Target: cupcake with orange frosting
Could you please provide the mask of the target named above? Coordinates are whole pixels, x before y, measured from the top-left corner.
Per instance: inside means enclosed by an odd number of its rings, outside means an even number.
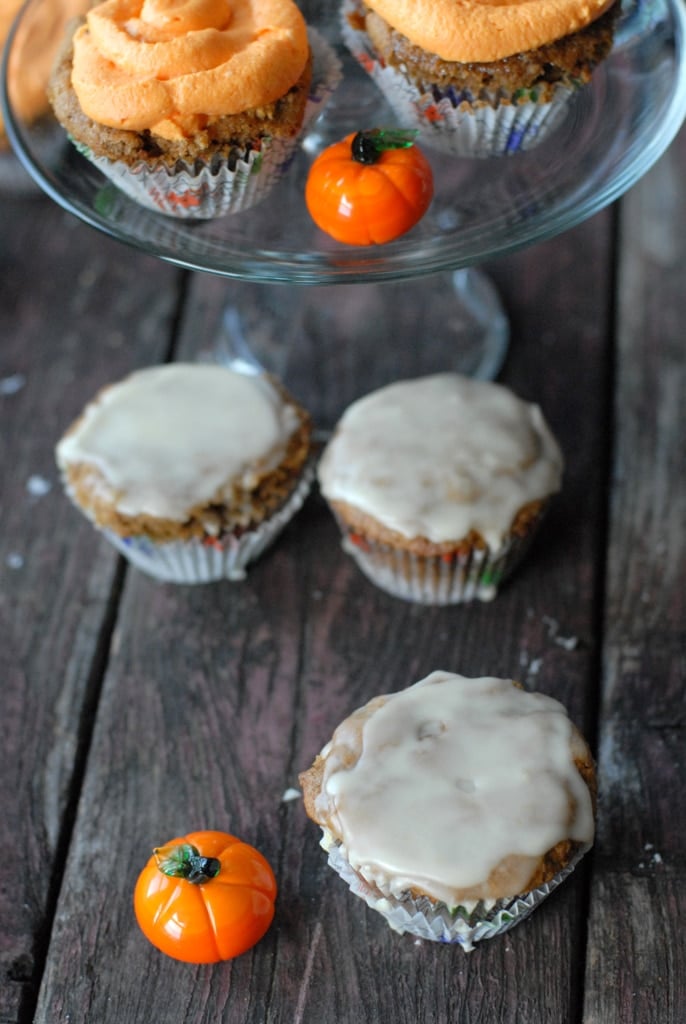
[[[53,71],[49,93],[56,116],[77,147],[124,191],[147,207],[180,217],[208,218],[247,209],[261,199],[281,176],[306,125],[336,83],[338,64],[328,45],[308,26],[293,0],[105,0],[91,8],[68,40]]]
[[[342,721],[309,769],[300,775],[306,813],[322,830],[321,846],[327,851],[329,864],[358,896],[385,918],[394,930],[429,940],[460,944],[466,951],[522,922],[571,872],[593,842],[596,789],[595,767],[587,744],[560,702],[542,693],[527,692],[511,680],[491,677],[470,678],[444,671],[435,671],[409,688],[375,697]]]
[[[509,154],[533,148],[555,128],[566,115],[568,101],[590,80],[595,67],[610,53],[619,0],[501,0],[496,4],[483,0],[433,0],[429,5],[409,0],[343,0],[343,35],[348,48],[381,88],[405,127],[418,128],[425,143],[453,155],[484,157]]]
[[[20,124],[35,126],[34,141],[43,153],[51,153],[58,142],[55,127],[51,117],[46,117],[51,109],[46,92],[51,66],[66,22],[83,10],[85,0],[47,0],[39,9],[34,6],[25,11],[14,33],[7,63],[7,90],[13,113]],[[30,181],[13,158],[3,116],[0,110],[0,187],[23,189]],[[0,7],[0,51],[7,41],[15,18],[22,7],[22,0],[2,0]]]
[[[37,90],[34,86],[35,78],[33,71],[26,83],[22,81],[17,82],[17,64],[15,58],[8,68],[8,89],[13,105],[16,109],[18,115],[31,121],[42,114],[48,107],[45,91],[45,81],[41,92],[39,83]],[[4,47],[16,16],[22,5],[22,0],[5,0],[0,9],[0,48]],[[0,109],[0,151],[8,150],[9,146],[9,141],[6,133],[2,111]]]

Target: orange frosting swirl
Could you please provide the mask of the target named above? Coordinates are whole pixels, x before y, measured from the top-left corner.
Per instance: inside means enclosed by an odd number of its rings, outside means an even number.
[[[184,139],[203,129],[211,119],[265,106],[282,97],[301,76],[309,54],[306,23],[292,0],[106,0],[88,12],[86,23],[75,32],[72,83],[84,113],[99,124],[136,131],[148,130],[167,139]]]
[[[416,45],[448,62],[489,62],[537,48],[580,30],[601,16],[615,0],[431,0],[427,4],[414,0],[365,0],[367,6]]]

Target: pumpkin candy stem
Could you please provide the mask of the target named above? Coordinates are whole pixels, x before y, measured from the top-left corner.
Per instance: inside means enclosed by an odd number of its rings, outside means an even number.
[[[217,858],[202,856],[194,845],[186,843],[153,849],[153,853],[158,867],[161,872],[170,877],[178,877],[194,884],[204,884],[216,876],[220,870],[221,864]]]
[[[390,129],[372,129],[357,132],[352,141],[351,148],[353,159],[362,164],[371,165],[377,162],[384,151],[398,149],[409,148],[413,145],[418,132],[414,130]]]

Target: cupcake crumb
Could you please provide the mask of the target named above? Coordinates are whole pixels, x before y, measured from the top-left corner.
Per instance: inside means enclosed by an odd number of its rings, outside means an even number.
[[[574,636],[566,637],[559,635],[559,622],[555,619],[549,616],[543,616],[542,621],[547,627],[548,636],[555,643],[567,650],[574,650],[578,645],[578,638]]]
[[[26,491],[33,497],[42,497],[48,494],[52,489],[52,482],[49,480],[37,474],[33,474],[28,479],[26,483]]]
[[[10,376],[0,379],[0,395],[7,395],[7,396],[15,394],[22,390],[26,383],[26,379],[24,375],[20,373],[17,373]]]

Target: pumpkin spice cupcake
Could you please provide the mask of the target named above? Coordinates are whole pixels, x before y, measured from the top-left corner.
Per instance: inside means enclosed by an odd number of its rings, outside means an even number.
[[[318,472],[321,489],[341,528],[344,548],[373,583],[395,596],[425,604],[444,604],[493,599],[502,580],[516,567],[536,532],[551,495],[560,488],[562,461],[560,450],[537,405],[524,402],[503,386],[448,373],[392,383],[356,401],[343,414],[320,460]]]
[[[29,123],[42,116],[49,108],[46,94],[47,74],[44,68],[32,66],[30,75],[18,76],[16,58],[8,64],[8,92],[18,115]],[[59,32],[62,4],[56,0],[48,7],[48,14],[55,17],[51,24],[51,17],[45,17],[33,27],[33,31],[40,28],[45,30],[45,38],[41,40],[40,50],[45,54],[49,62],[51,58],[49,43],[52,35],[54,43],[55,27]],[[22,0],[3,0],[0,10],[0,49],[4,47],[7,40],[15,18],[22,6]],[[9,146],[1,109],[0,110],[0,152],[8,150]],[[31,51],[33,57],[37,57],[39,50],[34,46]]]
[[[25,11],[13,35],[11,51],[7,65],[7,89],[13,112],[20,123],[41,128],[35,136],[41,155],[51,155],[65,140],[49,115],[50,109],[47,94],[47,86],[51,68],[65,24],[83,9],[84,0],[46,0],[39,11],[31,7]],[[32,184],[31,180],[12,153],[3,118],[0,110],[0,190],[25,192]],[[0,51],[6,43],[15,18],[22,7],[23,0],[2,0],[0,7]]]
[[[343,35],[348,48],[381,88],[404,127],[419,128],[423,142],[454,155],[484,157],[526,151],[541,142],[565,117],[569,100],[590,80],[594,70],[612,49],[614,24],[620,9],[619,0],[535,0],[507,0],[497,4],[476,0],[432,0],[431,5],[408,0],[343,0]]]
[[[180,217],[209,218],[248,209],[266,195],[283,173],[309,119],[319,112],[338,79],[339,65],[329,45],[313,30],[309,30],[294,0],[116,0],[106,0],[93,6],[66,42],[50,82],[50,98],[55,114],[77,147],[124,191],[147,207]]]
[[[247,566],[263,553],[303,504],[314,476],[310,458],[311,422],[308,413],[275,381],[266,375],[240,373],[223,366],[179,363],[143,369],[99,392],[57,445],[56,455],[67,492],[77,506],[135,566],[160,579],[184,584],[245,577]]]
[[[569,875],[593,841],[596,780],[590,749],[560,703],[544,694],[527,692],[510,680],[487,677],[473,679],[437,670],[406,690],[376,697],[344,719],[309,769],[300,775],[306,814],[323,829],[321,844],[328,853],[329,864],[359,897],[384,916],[393,929],[431,940],[460,944],[465,950],[518,924]]]

